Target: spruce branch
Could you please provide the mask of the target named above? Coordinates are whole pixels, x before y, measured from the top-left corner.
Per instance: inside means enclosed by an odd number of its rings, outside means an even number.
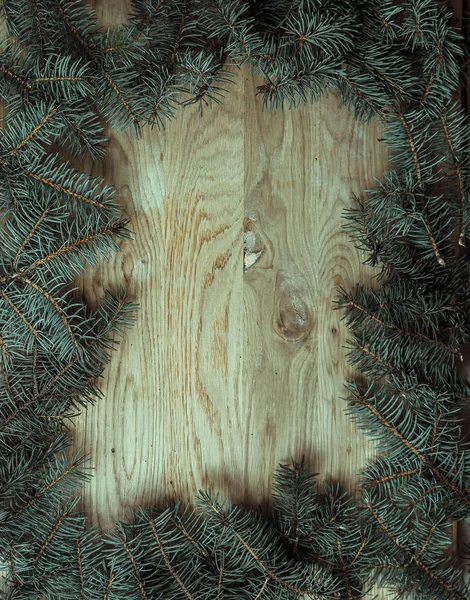
[[[469,515],[469,451],[459,413],[470,397],[470,385],[455,370],[470,336],[468,269],[461,251],[469,224],[468,130],[461,107],[453,100],[467,52],[448,12],[434,0],[386,1],[220,0],[133,0],[130,23],[110,30],[102,28],[90,7],[77,0],[3,0],[7,31],[0,53],[0,97],[8,103],[0,157],[0,549],[9,567],[6,598],[134,599],[149,598],[237,598],[291,600],[305,593],[311,598],[360,600],[377,580],[404,599],[469,598],[459,565],[446,558],[449,524]],[[318,487],[304,462],[282,467],[275,477],[274,512],[265,518],[223,502],[211,492],[201,493],[196,509],[178,504],[157,509],[137,510],[108,537],[88,529],[77,508],[79,487],[88,479],[81,458],[68,456],[68,421],[100,395],[96,382],[121,335],[131,323],[133,310],[122,291],[105,295],[98,310],[90,312],[71,292],[74,279],[87,267],[111,256],[130,235],[120,215],[112,187],[72,168],[51,149],[63,145],[76,156],[102,157],[106,149],[105,123],[121,132],[129,127],[139,134],[145,124],[162,126],[178,109],[195,102],[201,107],[219,103],[233,82],[231,67],[244,63],[263,79],[257,90],[267,108],[297,106],[332,90],[358,118],[380,118],[393,165],[347,215],[348,229],[369,264],[376,266],[381,288],[343,291],[339,302],[351,330],[349,359],[367,381],[349,385],[349,409],[359,424],[376,440],[381,454],[362,473],[360,500],[351,498],[332,483]]]

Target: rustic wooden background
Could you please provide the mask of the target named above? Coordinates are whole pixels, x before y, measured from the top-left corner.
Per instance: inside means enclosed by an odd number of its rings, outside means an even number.
[[[87,299],[95,303],[106,288],[125,283],[132,299],[141,304],[134,327],[116,353],[100,384],[105,397],[80,417],[75,428],[76,444],[89,452],[96,475],[84,491],[83,506],[103,530],[127,515],[127,506],[148,505],[176,495],[189,500],[199,488],[211,487],[249,506],[267,503],[273,472],[277,464],[304,455],[322,478],[339,479],[354,493],[359,470],[374,451],[344,413],[343,386],[351,373],[345,359],[346,329],[333,305],[337,287],[370,281],[372,273],[360,263],[364,259],[342,231],[342,212],[388,165],[378,124],[358,124],[333,94],[312,105],[282,113],[262,111],[252,74],[242,69],[225,103],[200,115],[194,107],[186,109],[162,131],[146,131],[142,139],[112,134],[111,148],[103,164],[92,168],[120,190],[123,210],[130,219],[136,241],[125,244],[117,258],[89,274],[81,283]],[[102,22],[112,24],[126,17],[127,0],[95,1]],[[453,3],[459,15],[462,2]]]

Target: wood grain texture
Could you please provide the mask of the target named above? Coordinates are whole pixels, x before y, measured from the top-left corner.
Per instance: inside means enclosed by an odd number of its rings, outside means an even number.
[[[84,490],[83,505],[100,529],[108,529],[116,519],[126,518],[128,506],[147,505],[177,496],[189,501],[198,489],[211,487],[245,505],[265,504],[270,494],[272,472],[278,463],[303,454],[323,478],[339,479],[354,493],[359,470],[374,451],[344,413],[343,386],[351,373],[345,358],[346,329],[333,305],[337,287],[371,281],[371,272],[361,264],[364,257],[354,249],[342,229],[342,211],[387,168],[387,156],[377,124],[361,125],[331,96],[291,112],[262,112],[252,74],[243,69],[225,102],[200,116],[195,108],[186,109],[162,131],[146,131],[142,139],[112,134],[110,150],[103,164],[91,168],[119,189],[124,212],[130,219],[135,241],[125,244],[116,259],[89,273],[80,283],[87,299],[94,304],[106,288],[125,283],[133,300],[140,303],[136,325],[118,349],[100,384],[104,397],[77,420],[74,434],[77,446],[89,452],[96,475]],[[125,19],[127,2],[94,2],[102,22],[112,24]]]
[[[333,96],[297,110],[271,113],[262,111],[251,74],[243,69],[225,102],[200,117],[196,108],[185,109],[163,132],[146,131],[142,140],[113,134],[110,150],[102,166],[92,167],[120,190],[123,210],[130,219],[136,240],[123,246],[121,254],[83,279],[86,298],[95,303],[105,288],[125,283],[132,299],[140,303],[136,325],[117,352],[100,385],[105,396],[76,422],[75,440],[89,452],[96,476],[85,490],[84,503],[94,522],[106,530],[115,519],[126,517],[126,506],[147,505],[175,495],[189,500],[199,488],[211,487],[248,506],[267,502],[273,471],[278,463],[304,454],[322,477],[340,479],[354,492],[358,471],[373,451],[343,412],[342,387],[351,373],[345,359],[346,332],[339,313],[332,309],[337,287],[370,280],[371,274],[361,264],[362,258],[342,230],[342,212],[386,167],[386,153],[377,124],[359,125]],[[96,4],[103,22],[117,22],[116,2],[110,11],[103,1]]]

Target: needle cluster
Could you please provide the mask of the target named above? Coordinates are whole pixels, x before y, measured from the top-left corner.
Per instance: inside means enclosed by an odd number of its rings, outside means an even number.
[[[470,516],[470,451],[461,414],[470,397],[470,385],[459,371],[470,336],[470,298],[468,265],[470,177],[467,118],[455,95],[464,80],[465,46],[449,11],[433,0],[133,0],[129,23],[110,29],[100,26],[92,9],[80,0],[2,0],[5,33],[0,50],[0,96],[5,108],[0,138],[0,552],[6,568],[4,598],[67,600],[226,600],[361,599],[377,582],[402,599],[470,599],[460,565],[448,556],[452,524]],[[96,383],[117,340],[132,323],[134,308],[122,290],[106,293],[98,309],[90,311],[74,290],[74,281],[84,270],[113,255],[130,236],[112,188],[100,179],[75,169],[63,156],[100,160],[107,150],[106,126],[139,134],[144,126],[160,126],[188,103],[204,108],[220,101],[234,83],[233,68],[246,63],[259,79],[258,92],[266,108],[288,108],[333,92],[360,119],[380,119],[392,166],[345,216],[353,242],[376,269],[378,285],[341,291],[339,302],[350,330],[349,357],[358,374],[347,386],[347,411],[377,446],[378,458],[363,468],[359,497],[350,497],[334,483],[320,487],[304,462],[280,467],[275,476],[273,506],[268,515],[238,508],[202,491],[193,507],[180,503],[132,512],[131,519],[104,536],[90,527],[77,508],[80,487],[89,477],[85,456],[70,454],[69,420],[100,395]]]

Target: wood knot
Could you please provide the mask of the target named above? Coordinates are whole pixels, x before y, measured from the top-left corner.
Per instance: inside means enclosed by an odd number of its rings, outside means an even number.
[[[244,232],[244,272],[246,273],[250,267],[252,267],[259,259],[262,255],[264,251],[263,247],[257,249],[257,241],[255,233],[250,230]]]
[[[274,329],[279,336],[285,340],[291,342],[295,342],[307,339],[313,327],[313,315],[309,305],[310,296],[308,288],[304,279],[299,273],[295,276],[280,272],[278,275],[276,283],[276,307],[274,317]]]

